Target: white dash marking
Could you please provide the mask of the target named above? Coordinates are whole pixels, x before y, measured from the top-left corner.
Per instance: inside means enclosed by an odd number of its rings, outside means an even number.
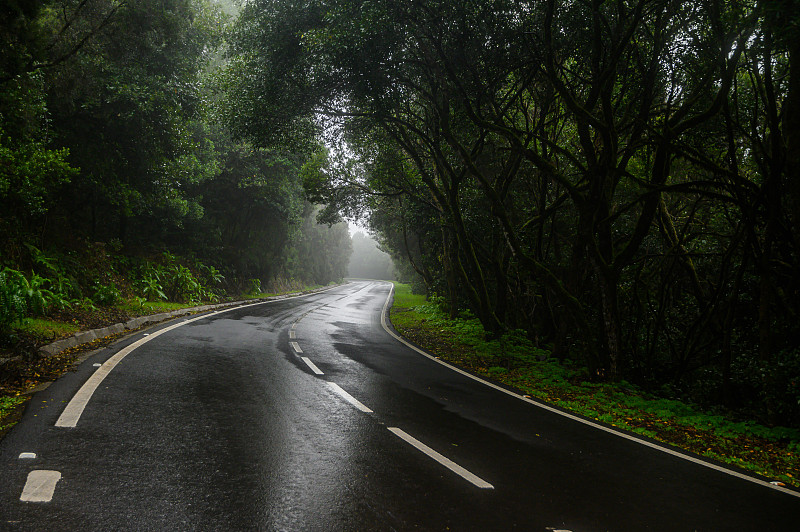
[[[305,357],[300,357],[316,375],[322,375],[324,374],[309,358]]]
[[[328,382],[329,387],[336,393],[352,405],[361,411],[367,413],[372,413],[373,411],[360,402],[336,384],[331,382]]]
[[[36,459],[37,457],[36,453],[30,452],[24,452],[20,454],[18,458],[21,459]]]
[[[393,427],[388,427],[388,430],[439,463],[457,474],[477,487],[484,489],[494,489],[493,485],[489,483],[460,466],[411,436],[399,428]]]
[[[24,502],[51,502],[57,482],[61,479],[61,473],[57,471],[47,470],[34,470],[29,473],[27,479],[25,486],[21,495],[20,500]]]
[[[298,343],[296,342],[290,342],[290,344],[296,353],[303,353],[303,352]]]
[[[94,362],[93,367],[101,367],[102,364],[100,363],[95,363]]]
[[[295,330],[290,330],[289,333],[289,337],[290,339],[294,339],[296,338],[296,334]]]

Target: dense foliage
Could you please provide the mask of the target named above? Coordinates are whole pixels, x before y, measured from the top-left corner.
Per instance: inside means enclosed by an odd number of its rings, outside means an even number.
[[[386,248],[403,257],[428,292],[441,295],[451,314],[468,307],[494,338],[522,328],[534,344],[587,365],[596,379],[626,379],[663,392],[748,409],[773,422],[800,423],[800,147],[800,7],[794,1],[646,0],[452,1],[254,0],[246,3],[231,41],[238,75],[231,87],[237,113],[228,116],[238,134],[267,145],[278,141],[302,146],[316,126],[346,144],[349,162],[328,161],[308,188],[344,214],[365,213]]]
[[[226,56],[226,35],[237,10],[235,3],[206,0],[39,0],[2,2],[0,36],[0,333],[24,318],[82,306],[108,306],[123,296],[183,302],[218,300],[224,289],[236,294],[257,287],[295,288],[311,284],[326,284],[344,277],[351,247],[346,224],[320,225],[315,222],[319,209],[303,189],[303,176],[312,180],[316,168],[309,160],[324,161],[327,152],[312,138],[301,151],[278,143],[257,145],[236,137],[220,121],[229,105],[223,95],[229,79],[222,73],[236,62]],[[104,267],[95,267],[99,256]]]

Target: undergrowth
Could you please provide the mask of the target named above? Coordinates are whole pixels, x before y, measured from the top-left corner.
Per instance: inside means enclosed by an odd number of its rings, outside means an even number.
[[[412,294],[409,285],[395,283],[395,293],[391,316],[392,325],[401,333],[442,359],[485,377],[514,387],[531,397],[591,419],[754,472],[773,480],[800,487],[800,430],[783,427],[768,427],[749,421],[735,421],[724,416],[708,414],[692,404],[653,395],[628,382],[605,383],[589,382],[588,370],[568,360],[560,361],[552,357],[550,352],[534,345],[521,331],[512,331],[495,340],[488,340],[480,321],[468,312],[462,312],[458,318],[450,319],[436,298],[426,302],[424,296]]]

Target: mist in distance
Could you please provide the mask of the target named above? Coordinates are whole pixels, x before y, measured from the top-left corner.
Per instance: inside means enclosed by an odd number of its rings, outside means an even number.
[[[393,262],[390,255],[380,249],[377,242],[368,235],[360,231],[356,231],[352,236],[352,248],[353,250],[348,267],[348,276],[352,278],[358,278],[382,280],[396,280]]]

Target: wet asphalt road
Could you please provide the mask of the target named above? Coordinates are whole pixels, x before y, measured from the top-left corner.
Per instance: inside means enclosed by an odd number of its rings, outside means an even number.
[[[236,309],[195,320],[160,335],[128,354],[95,391],[73,429],[54,426],[66,405],[102,362],[144,336],[142,331],[97,354],[32,399],[23,420],[0,443],[0,529],[16,531],[109,530],[316,530],[335,531],[410,530],[729,531],[800,530],[800,497],[719,472],[555,414],[470,379],[420,355],[392,338],[381,326],[381,314],[390,286],[380,282],[354,282],[322,293]],[[28,474],[34,470],[58,471],[61,476],[49,502],[21,502]],[[434,460],[400,437],[400,430],[492,486],[481,488]],[[19,459],[22,452],[36,452],[36,459]],[[170,323],[145,332],[152,334]]]

